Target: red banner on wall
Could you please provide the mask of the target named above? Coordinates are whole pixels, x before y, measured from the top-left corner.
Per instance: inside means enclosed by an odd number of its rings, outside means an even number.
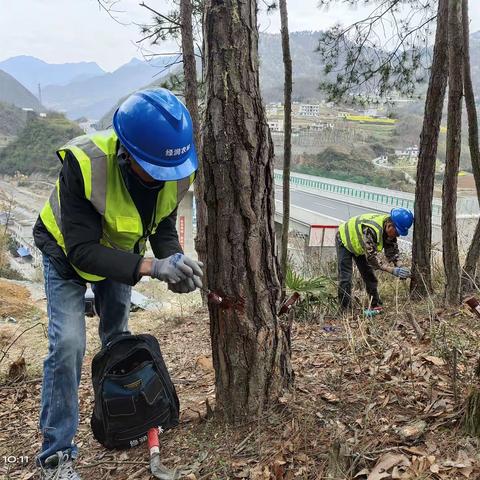
[[[179,241],[182,248],[183,250],[185,247],[185,216],[180,216],[179,219]]]

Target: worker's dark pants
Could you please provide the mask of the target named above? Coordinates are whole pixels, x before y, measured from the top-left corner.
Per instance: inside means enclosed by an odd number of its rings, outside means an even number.
[[[86,283],[72,279],[63,279],[55,269],[48,256],[44,256],[44,272],[49,322],[48,327],[49,350],[44,365],[41,399],[40,428],[43,438],[41,452],[37,458],[37,462],[44,463],[47,458],[59,451],[70,451],[72,458],[77,455],[77,446],[72,442],[78,427],[79,419],[78,390],[86,344],[85,301]],[[120,333],[128,331],[128,319],[130,307],[131,290],[130,286],[108,279],[93,285],[97,310],[100,316],[99,335],[103,345]]]
[[[373,269],[368,263],[365,255],[356,256],[346,249],[342,243],[339,235],[337,235],[336,244],[337,250],[338,272],[338,295],[339,303],[342,309],[348,309],[351,305],[352,275],[353,273],[352,260],[354,260],[365,283],[367,292],[369,296],[370,307],[373,308],[382,304],[378,292],[378,282]]]

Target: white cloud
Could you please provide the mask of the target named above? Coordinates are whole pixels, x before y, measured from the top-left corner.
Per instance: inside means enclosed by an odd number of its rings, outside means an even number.
[[[32,55],[52,63],[87,61],[96,61],[103,69],[112,70],[127,62],[134,56],[141,58],[141,53],[136,42],[140,37],[139,27],[134,24],[146,22],[151,18],[149,12],[138,5],[141,0],[120,0],[116,8],[122,11],[115,14],[118,20],[128,25],[124,26],[112,20],[103,10],[99,9],[97,0],[0,0],[0,43],[2,47],[0,53],[0,60],[19,55]],[[290,31],[325,29],[339,21],[347,23],[359,18],[367,11],[366,7],[352,8],[340,2],[326,10],[318,8],[318,0],[288,0]],[[279,12],[270,15],[260,14],[259,19],[261,30],[274,33],[279,31]],[[472,32],[480,30],[480,1],[470,1],[471,27]],[[151,6],[162,12],[167,12],[171,4],[170,0],[151,0]],[[163,51],[175,49],[175,45],[170,44],[163,47]],[[259,6],[264,4],[259,0]]]

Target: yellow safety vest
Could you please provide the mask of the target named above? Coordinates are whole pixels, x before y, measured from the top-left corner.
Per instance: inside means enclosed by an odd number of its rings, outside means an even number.
[[[79,164],[84,183],[85,197],[91,202],[95,209],[102,217],[103,231],[100,243],[105,246],[133,253],[135,245],[139,244],[141,255],[145,253],[148,232],[144,232],[141,217],[125,185],[117,159],[117,137],[113,129],[93,134],[76,137],[56,152],[63,163],[67,152],[71,152]],[[163,187],[158,193],[154,215],[148,228],[149,232],[155,232],[158,224],[175,210],[193,182],[195,177],[194,173],[188,177],[175,181],[166,181]],[[41,212],[40,216],[45,226],[66,254],[66,249],[62,231],[59,180]],[[81,277],[88,281],[99,281],[105,278],[81,271],[72,263],[73,267]]]
[[[377,239],[377,250],[380,252],[383,248],[384,221],[390,216],[387,214],[364,214],[350,218],[347,222],[340,225],[339,232],[341,240],[346,249],[357,256],[365,254],[365,247],[363,239],[363,227],[367,226],[375,232]]]

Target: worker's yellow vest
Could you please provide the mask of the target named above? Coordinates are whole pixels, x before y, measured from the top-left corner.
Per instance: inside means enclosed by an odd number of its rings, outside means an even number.
[[[340,225],[339,232],[341,240],[346,249],[357,256],[365,254],[365,247],[363,239],[363,227],[367,226],[375,232],[377,239],[377,250],[380,252],[383,248],[384,221],[390,216],[387,214],[364,214],[350,218],[347,222]]]
[[[153,216],[147,232],[143,231],[142,219],[125,185],[117,159],[117,137],[113,129],[75,138],[56,152],[63,163],[67,152],[71,152],[79,164],[84,182],[85,197],[90,201],[98,213],[102,216],[103,230],[101,244],[108,247],[131,252],[138,243],[141,255],[145,253],[148,232],[153,233],[161,221],[172,213],[188,190],[195,177],[195,173],[179,181],[166,181],[163,187],[158,194]],[[40,214],[43,223],[66,254],[66,249],[62,231],[59,180]],[[104,277],[81,271],[72,264],[79,275],[87,281],[101,281]]]

